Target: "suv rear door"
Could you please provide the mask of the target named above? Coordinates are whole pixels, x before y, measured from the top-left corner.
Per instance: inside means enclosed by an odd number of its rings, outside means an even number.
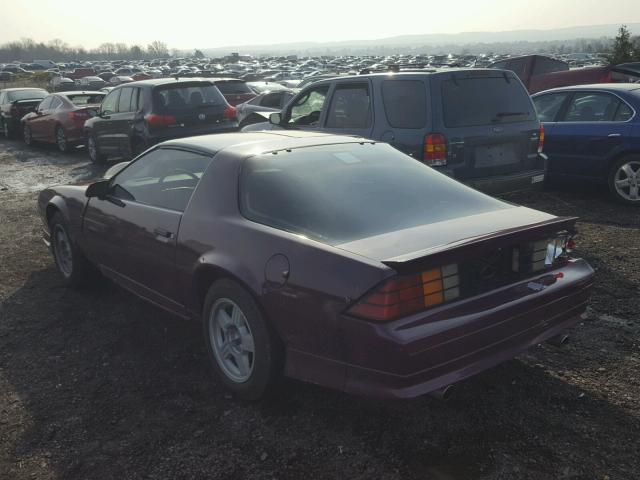
[[[457,179],[473,183],[477,179],[487,179],[486,189],[490,189],[498,179],[490,180],[486,177],[507,176],[536,171],[543,173],[545,166],[538,153],[540,126],[533,104],[524,86],[513,72],[498,70],[471,70],[431,75],[432,97],[439,113],[434,120],[436,132],[444,135],[447,142],[447,171]],[[530,182],[541,182],[545,177],[533,174]]]

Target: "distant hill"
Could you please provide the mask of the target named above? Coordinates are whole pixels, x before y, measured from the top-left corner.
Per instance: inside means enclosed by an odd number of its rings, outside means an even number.
[[[450,34],[419,34],[405,35],[369,40],[341,41],[331,42],[299,42],[264,45],[232,45],[224,47],[200,49],[208,56],[216,57],[235,52],[243,54],[291,54],[300,53],[313,54],[333,52],[343,52],[353,50],[353,54],[362,53],[367,50],[384,48],[384,50],[395,49],[400,50],[426,47],[430,50],[437,46],[459,46],[479,44],[495,45],[514,43],[529,42],[533,43],[567,41],[581,39],[592,39],[613,38],[617,33],[620,24],[609,24],[571,27],[547,30],[518,30],[494,32],[466,32]],[[632,34],[640,34],[640,23],[627,24]]]

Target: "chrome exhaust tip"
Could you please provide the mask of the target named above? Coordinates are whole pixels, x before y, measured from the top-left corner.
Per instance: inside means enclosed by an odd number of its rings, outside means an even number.
[[[440,389],[435,390],[429,393],[429,395],[438,400],[442,401],[446,401],[450,399],[453,393],[453,385],[448,385]]]
[[[570,338],[570,336],[566,334],[562,334],[557,336],[550,339],[549,340],[550,343],[557,346],[561,346],[565,345],[569,342]]]

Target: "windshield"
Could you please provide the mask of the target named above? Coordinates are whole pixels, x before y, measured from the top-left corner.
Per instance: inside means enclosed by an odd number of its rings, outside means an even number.
[[[360,144],[356,143],[303,148],[249,157],[243,164],[240,183],[240,207],[244,216],[252,221],[306,236],[333,245],[412,227],[509,207],[509,205],[471,189],[421,163],[385,144]]]
[[[448,79],[442,82],[442,103],[445,126],[450,127],[478,126],[534,120],[536,117],[532,102],[526,90],[511,72],[502,75],[491,77],[457,78]]]
[[[9,101],[16,101],[34,99],[42,99],[49,94],[46,90],[34,89],[32,90],[23,90],[13,91],[8,93],[8,97]]]

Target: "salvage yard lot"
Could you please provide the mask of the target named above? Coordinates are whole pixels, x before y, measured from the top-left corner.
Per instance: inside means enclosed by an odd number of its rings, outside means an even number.
[[[0,479],[205,478],[244,479],[354,478],[425,479],[637,479],[640,475],[640,233],[640,211],[612,203],[605,193],[578,189],[512,195],[509,200],[559,215],[580,216],[578,250],[598,270],[592,303],[583,321],[571,331],[572,340],[565,348],[547,344],[457,386],[452,399],[444,404],[429,397],[408,402],[375,402],[295,382],[287,382],[277,398],[251,405],[234,400],[209,378],[199,326],[185,323],[106,283],[100,290],[79,292],[65,289],[40,238],[40,224],[35,211],[36,191],[50,184],[98,177],[103,170],[89,163],[85,152],[63,155],[44,148],[28,149],[18,142],[0,141],[0,470]]]

